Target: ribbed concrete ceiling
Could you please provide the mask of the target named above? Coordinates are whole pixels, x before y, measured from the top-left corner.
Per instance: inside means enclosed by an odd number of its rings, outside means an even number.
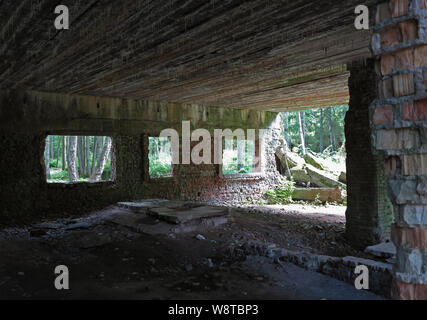
[[[363,1],[256,0],[252,1],[232,0],[153,0],[89,1],[15,0],[0,0],[0,88],[22,88],[34,90],[201,104],[205,105],[278,111],[313,106],[347,104],[348,96],[346,63],[369,56],[370,31],[357,31],[354,27],[354,8]],[[70,11],[70,30],[58,31],[54,28],[54,7],[59,4],[69,5]],[[369,7],[374,1],[364,1]]]

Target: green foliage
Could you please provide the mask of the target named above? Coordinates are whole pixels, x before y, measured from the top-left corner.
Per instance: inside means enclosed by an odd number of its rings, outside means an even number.
[[[292,197],[293,193],[295,189],[295,183],[292,181],[288,181],[281,184],[273,190],[268,191],[266,192],[266,196],[269,201],[270,204],[288,204],[293,202]]]
[[[307,151],[311,151],[314,153],[321,153],[326,152],[327,156],[332,156],[340,152],[345,142],[344,123],[345,114],[348,110],[348,106],[335,106],[337,107],[311,109],[300,111],[304,114],[305,134],[305,142]],[[298,112],[288,112],[288,128],[287,132],[291,145],[295,147],[300,147],[301,143],[299,133]],[[331,119],[331,128],[329,128],[329,116]],[[333,140],[333,145],[331,144],[331,140]]]
[[[62,137],[64,136],[48,136],[49,142],[45,147],[49,146],[49,150],[45,150],[45,155],[48,154],[49,160],[50,177],[48,178],[48,182],[59,183],[69,182],[68,170],[62,171],[63,153],[64,149],[63,140],[68,144],[68,136]],[[93,162],[99,161],[99,159],[94,159],[95,145],[95,136],[90,136],[85,140],[84,144],[78,139],[76,163],[79,176],[79,181],[89,181],[91,172],[91,170],[83,170],[83,166],[87,165],[90,169],[94,166]],[[107,181],[111,179],[111,152],[110,152],[101,177],[101,181]],[[79,151],[84,152],[84,161],[85,165],[80,166]],[[105,137],[101,141],[102,145],[97,147],[101,148],[97,154],[99,156],[103,146]]]
[[[104,168],[104,170],[101,176],[101,180],[103,181],[107,181],[111,180],[111,161],[109,160],[106,164]]]
[[[50,168],[56,168],[56,166],[57,160],[55,159],[50,159],[49,164]]]
[[[239,174],[252,173],[253,171],[255,159],[254,153],[255,151],[254,142],[249,140],[245,141],[245,147],[243,151],[243,160],[239,167],[238,159],[238,155],[237,140],[227,140],[224,147],[223,154],[223,158],[222,173],[226,175],[235,174]]]
[[[223,174],[229,175],[232,174],[240,174],[251,173],[253,170],[253,166],[249,164],[245,161],[245,164],[239,169],[237,162],[237,158],[232,158],[232,162],[230,162],[226,164],[223,165]]]
[[[62,171],[55,173],[51,173],[51,178],[50,176],[49,182],[61,182],[61,183],[69,181],[68,171]]]
[[[150,159],[149,164],[149,171],[150,177],[155,178],[160,178],[169,177],[171,176],[172,166],[171,164],[163,163],[157,160],[154,160]]]
[[[317,194],[315,200],[313,202],[314,205],[318,205],[319,206],[323,204],[321,200],[320,199],[320,194]]]
[[[163,178],[170,177],[172,172],[172,157],[171,144],[168,138],[149,137],[149,156],[148,154],[149,162],[149,174],[151,178]]]

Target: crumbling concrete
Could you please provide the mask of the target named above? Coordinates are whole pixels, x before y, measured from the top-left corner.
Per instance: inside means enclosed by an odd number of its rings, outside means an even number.
[[[395,257],[396,253],[396,246],[390,241],[386,242],[384,242],[376,245],[367,247],[364,251],[370,253],[378,257],[390,258]]]
[[[273,244],[267,245],[254,242],[248,243],[245,250],[249,253],[263,254],[270,258],[293,263],[307,270],[317,272],[345,281],[354,285],[357,274],[354,272],[357,266],[362,265],[368,267],[370,278],[370,286],[369,290],[386,297],[390,297],[391,292],[392,274],[392,266],[391,264],[350,256],[341,258],[321,255],[302,253],[284,249],[278,248]]]

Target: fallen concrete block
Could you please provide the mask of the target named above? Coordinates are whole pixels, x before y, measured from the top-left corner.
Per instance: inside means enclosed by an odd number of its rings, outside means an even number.
[[[395,245],[391,242],[385,242],[372,246],[370,246],[365,249],[365,252],[369,253],[377,257],[386,258],[391,258],[396,255],[396,249]]]
[[[228,210],[223,208],[218,208],[206,206],[199,206],[201,207],[189,208],[158,208],[154,208],[149,210],[148,214],[172,224],[179,224],[186,223],[190,221],[211,218],[224,216],[228,215]]]
[[[295,200],[312,201],[319,200],[323,202],[341,202],[343,199],[342,191],[338,188],[296,188],[293,193],[292,198]]]
[[[308,174],[306,170],[300,167],[295,167],[289,170],[292,176],[293,180],[293,181],[298,182],[305,182],[303,183],[311,182],[311,178]]]
[[[318,186],[327,188],[340,187],[341,189],[345,189],[346,185],[338,181],[336,177],[323,171],[318,169],[311,165],[307,164],[305,168],[308,174],[311,178],[311,182],[312,182]]]
[[[121,202],[117,203],[117,207],[128,209],[134,212],[139,213],[147,213],[148,209],[161,207],[168,200],[153,199],[149,199],[151,200],[144,200],[132,202]]]
[[[290,150],[286,149],[286,150],[282,147],[283,148],[278,148],[276,151],[276,155],[279,159],[283,167],[286,168],[286,162],[289,168],[290,169],[296,167],[301,167],[305,164],[305,160],[297,154],[290,151]]]
[[[306,163],[311,165],[318,169],[323,170],[325,170],[324,166],[323,166],[317,158],[311,154],[308,153],[304,155],[304,159]]]

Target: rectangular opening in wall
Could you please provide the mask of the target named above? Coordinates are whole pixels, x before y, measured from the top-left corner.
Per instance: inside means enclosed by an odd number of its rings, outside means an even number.
[[[91,182],[112,181],[114,176],[113,172],[116,171],[112,167],[112,158],[114,154],[112,138],[107,136],[78,136],[48,135],[45,142],[44,160],[47,182],[50,183],[66,183]]]
[[[257,166],[256,151],[256,144],[254,140],[250,140],[224,139],[223,149],[222,170],[222,174],[227,175],[242,174],[246,174],[258,172]]]
[[[171,143],[169,138],[159,137],[149,137],[149,172],[150,178],[165,178],[172,177],[173,173],[172,160],[172,152]]]
[[[307,202],[317,205],[333,203],[340,207],[336,211],[345,214],[346,194],[346,151],[345,147],[346,139],[344,127],[344,119],[349,107],[346,105],[307,109],[282,113],[283,124],[284,144],[281,149],[276,151],[277,170],[287,177],[294,189],[292,195],[292,200]]]

